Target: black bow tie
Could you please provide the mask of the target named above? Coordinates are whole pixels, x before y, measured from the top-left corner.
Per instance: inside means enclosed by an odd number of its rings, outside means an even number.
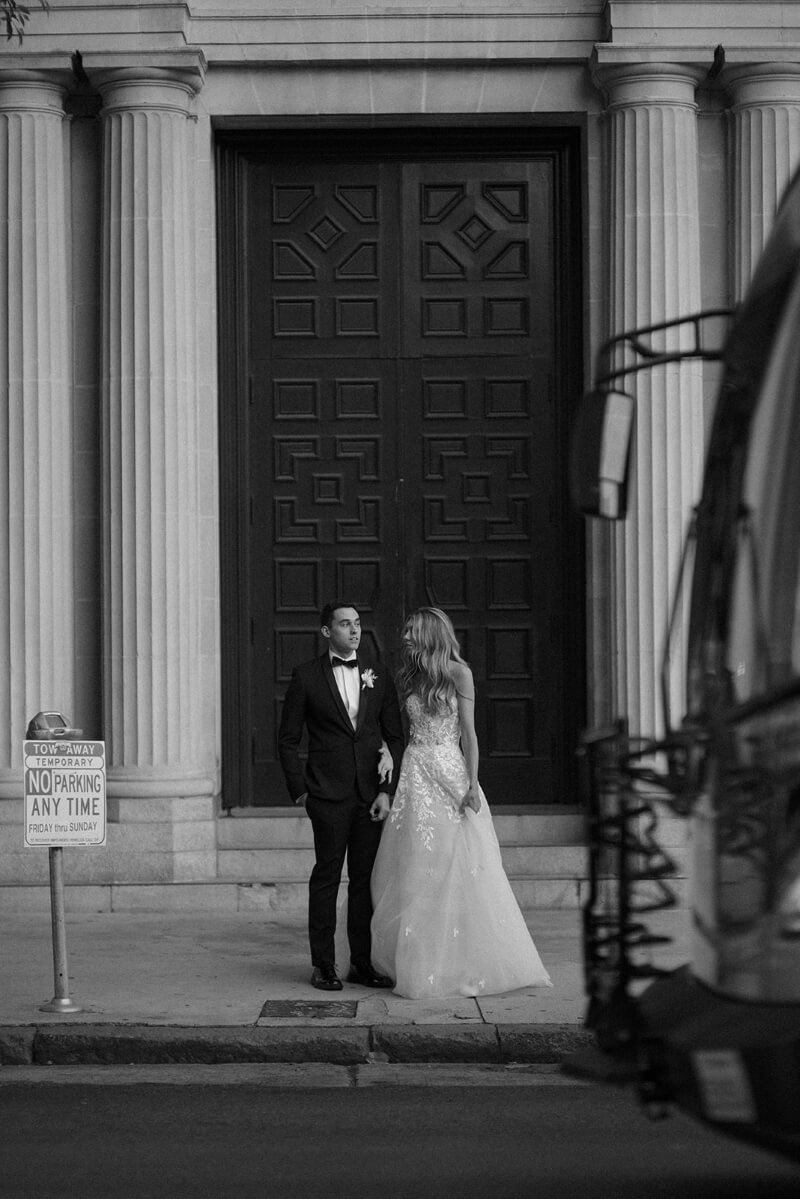
[[[349,668],[356,668],[358,664],[357,659],[353,658],[346,660],[336,656],[331,656],[331,662],[332,666],[343,666]]]

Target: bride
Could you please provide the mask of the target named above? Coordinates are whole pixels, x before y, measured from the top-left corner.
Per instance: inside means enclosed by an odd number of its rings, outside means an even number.
[[[412,614],[405,624],[398,687],[410,721],[410,740],[403,757],[395,800],[384,826],[372,876],[372,961],[376,969],[395,979],[395,992],[409,998],[493,994],[533,985],[552,985],[535,947],[502,866],[500,851],[489,808],[478,782],[478,746],[474,720],[474,683],[448,616],[438,608],[424,607]]]

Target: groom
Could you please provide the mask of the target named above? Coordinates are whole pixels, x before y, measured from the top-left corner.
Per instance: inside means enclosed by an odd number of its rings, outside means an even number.
[[[395,687],[385,667],[370,667],[356,655],[361,639],[361,622],[355,606],[338,600],[326,605],[320,616],[321,631],[328,644],[324,655],[295,668],[285,699],[279,733],[279,756],[292,800],[304,806],[312,824],[316,861],[309,881],[309,937],[313,970],[310,983],[320,990],[337,991],[343,988],[336,971],[334,943],[338,892],[345,856],[348,864],[348,935],[351,963],[348,981],[372,987],[391,987],[393,981],[376,972],[371,963],[370,923],[372,914],[370,878],[381,832],[396,785],[403,748],[403,732]],[[394,766],[387,782],[379,788],[379,762],[382,740],[388,748]],[[298,752],[304,726],[308,734],[308,756],[304,767]]]

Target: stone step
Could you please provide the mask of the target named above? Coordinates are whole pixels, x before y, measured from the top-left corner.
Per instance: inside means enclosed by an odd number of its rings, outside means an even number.
[[[237,809],[229,816],[221,816],[216,829],[219,849],[302,848],[312,845],[312,836],[308,818],[293,808],[273,809]],[[525,808],[494,807],[491,812],[500,845],[580,845],[586,842],[586,825],[584,816],[578,809],[552,808],[533,809]],[[659,816],[656,833],[658,841],[666,848],[682,846],[686,842],[688,825],[684,819],[661,812]]]
[[[160,912],[230,912],[267,909],[266,896],[260,898],[261,902],[249,902],[253,888],[233,883],[210,883],[64,883],[64,902],[67,924],[72,913],[125,911]],[[0,886],[0,914],[50,913],[50,889],[48,885],[20,883]]]
[[[274,882],[308,879],[314,863],[314,850],[233,850],[218,852],[218,877],[226,881],[249,882],[255,881]],[[588,871],[586,849],[580,846],[502,846],[501,852],[504,868],[510,879],[525,877],[580,879],[586,878]],[[669,853],[675,864],[674,876],[683,877],[686,869],[686,850],[673,848]]]
[[[314,864],[314,849],[249,849],[245,850],[220,850],[218,854],[218,873],[220,878],[233,881],[274,881],[307,879]],[[586,850],[580,846],[502,846],[501,851],[505,870],[508,875],[522,875],[579,878],[586,875]]]
[[[181,861],[181,881],[274,882],[308,880],[315,854],[308,838],[303,848],[289,847],[216,849],[200,838],[203,829],[187,825],[108,825],[106,846],[85,848],[67,847],[63,856],[66,883],[156,883],[174,878],[175,861]],[[588,870],[587,849],[581,845],[545,845],[501,844],[502,861],[508,877],[585,878]],[[47,882],[48,876],[48,854],[46,849],[23,847],[19,829],[13,835],[0,839],[0,884]],[[668,851],[675,863],[678,876],[685,873],[688,850],[681,845]]]
[[[313,844],[309,819],[295,808],[260,809],[234,809],[230,815],[220,817],[218,824],[218,844],[221,850],[237,849],[304,848]],[[492,814],[498,839],[502,845],[579,845],[585,841],[585,821],[579,809],[552,807],[534,809],[515,806],[492,808]]]
[[[314,864],[314,850],[310,847],[301,849],[290,848],[280,849],[219,849],[217,857],[219,878],[234,881],[261,881],[268,882],[307,879]],[[500,850],[506,874],[511,878],[526,876],[545,878],[583,879],[588,873],[588,851],[583,844],[548,845],[501,843]],[[685,874],[687,853],[685,846],[676,846],[668,851],[675,864],[674,874],[681,876]]]
[[[214,850],[183,855],[171,851],[163,852],[152,851],[132,853],[107,847],[68,847],[64,849],[63,868],[65,884],[105,885],[166,883],[174,879],[214,882],[218,859]],[[0,854],[0,885],[7,886],[47,883],[49,879],[49,855],[46,849],[21,850],[15,854]]]
[[[187,886],[260,890],[279,896],[291,891],[307,897],[307,882],[313,862],[313,853],[300,851],[271,851],[265,861],[260,854],[255,860],[247,852],[222,854],[217,861],[212,853],[202,869],[198,869],[196,855],[190,858],[181,878],[176,879],[176,859],[171,853],[154,853],[131,857],[98,848],[70,849],[64,854],[64,877],[68,891],[84,888],[141,889],[144,894],[152,887],[181,888]],[[535,907],[561,906],[568,902],[584,902],[578,897],[586,894],[587,881],[583,850],[575,847],[559,847],[552,853],[517,847],[503,851],[504,867],[521,905]],[[49,870],[48,855],[45,850],[29,850],[13,855],[0,854],[0,892],[7,895],[16,888],[24,893],[38,886],[48,888]],[[669,878],[669,886],[683,885],[685,866],[683,855],[675,853],[677,873]],[[99,910],[107,910],[104,901]]]

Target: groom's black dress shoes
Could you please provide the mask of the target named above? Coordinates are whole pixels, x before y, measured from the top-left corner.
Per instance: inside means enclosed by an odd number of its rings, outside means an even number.
[[[311,985],[318,989],[329,991],[337,991],[342,990],[343,985],[337,974],[335,966],[325,963],[319,966],[315,966],[312,972],[311,981]]]
[[[372,967],[371,963],[353,963],[347,977],[348,982],[363,986],[375,988],[390,988],[394,985],[392,979],[379,973]]]

